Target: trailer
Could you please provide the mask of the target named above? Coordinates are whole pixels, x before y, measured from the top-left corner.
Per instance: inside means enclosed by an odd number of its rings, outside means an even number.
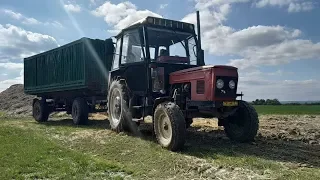
[[[39,97],[33,101],[33,117],[40,122],[47,121],[49,113],[56,111],[65,111],[71,114],[75,124],[85,124],[88,120],[88,113],[98,111],[94,108],[99,103],[107,102],[108,119],[111,129],[117,132],[128,131],[136,133],[139,125],[146,116],[152,116],[152,123],[155,137],[161,146],[172,151],[180,150],[185,146],[186,130],[191,125],[193,118],[202,117],[217,117],[219,126],[223,126],[226,134],[232,141],[247,142],[253,141],[258,131],[259,123],[258,114],[251,104],[242,100],[243,94],[237,93],[238,83],[238,68],[224,65],[204,65],[204,52],[201,47],[200,28],[200,19],[199,12],[197,12],[198,27],[196,35],[194,24],[155,17],[147,17],[122,30],[115,38],[115,50],[111,40],[95,40],[83,39],[50,51],[25,59],[25,90],[27,94],[33,94]]]
[[[95,112],[95,105],[106,100],[108,89],[108,75],[111,68],[113,58],[114,46],[111,38],[104,40],[85,38],[80,39],[57,48],[41,53],[24,59],[24,90],[26,94],[37,95],[41,99],[34,99],[33,104],[39,109],[33,113],[37,121],[47,121],[49,113],[56,111],[65,111],[70,114],[72,111],[72,104],[80,99],[82,103],[90,104],[89,112]],[[44,113],[41,114],[41,104],[46,104]],[[85,121],[80,121],[74,121],[77,124],[85,123]]]

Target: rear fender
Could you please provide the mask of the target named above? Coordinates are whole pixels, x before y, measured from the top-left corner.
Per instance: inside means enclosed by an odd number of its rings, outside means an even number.
[[[172,102],[172,98],[168,96],[169,97],[159,97],[154,100],[153,108],[152,113],[153,116],[155,110],[158,105],[164,102],[170,101],[171,102]]]

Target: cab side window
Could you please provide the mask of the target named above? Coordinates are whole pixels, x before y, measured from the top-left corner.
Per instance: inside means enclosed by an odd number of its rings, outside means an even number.
[[[116,47],[114,57],[112,68],[112,69],[116,69],[119,68],[119,64],[120,52],[121,42],[121,38],[117,39]]]
[[[123,44],[121,58],[121,64],[124,64],[138,62],[143,61],[143,52],[141,46],[139,32],[138,30],[132,30],[124,33],[123,40]]]

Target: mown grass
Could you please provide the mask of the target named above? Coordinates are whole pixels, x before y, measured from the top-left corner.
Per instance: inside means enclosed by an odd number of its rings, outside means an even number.
[[[123,171],[137,179],[167,179],[175,177],[177,179],[197,179],[201,178],[222,179],[247,179],[251,177],[256,180],[258,176],[266,178],[287,179],[320,179],[320,171],[319,155],[314,156],[314,161],[310,162],[304,158],[309,146],[291,146],[280,141],[260,142],[256,144],[236,144],[228,140],[204,135],[195,131],[189,132],[185,151],[173,153],[163,149],[155,142],[150,132],[144,132],[141,139],[123,134],[117,134],[109,130],[107,122],[91,120],[89,126],[74,126],[70,119],[49,122],[41,124],[26,119],[0,120],[0,168],[0,172],[5,172],[0,175],[0,179],[9,179],[16,177],[23,179],[27,176],[33,179],[40,178],[49,178],[57,177],[63,179],[85,179],[84,177],[95,179],[108,178],[109,173]],[[301,162],[307,164],[307,167],[290,166]]]
[[[254,106],[258,113],[259,114],[272,114],[287,115],[291,114],[296,115],[320,115],[320,105],[277,105],[279,106],[273,105],[256,105]]]
[[[122,179],[121,175],[113,175],[121,171],[121,168],[114,164],[110,164],[109,162],[100,160],[76,151],[73,151],[44,137],[36,132],[29,130],[25,130],[16,127],[0,126],[0,179],[94,179],[98,178],[111,179]],[[119,174],[126,174],[125,171]]]

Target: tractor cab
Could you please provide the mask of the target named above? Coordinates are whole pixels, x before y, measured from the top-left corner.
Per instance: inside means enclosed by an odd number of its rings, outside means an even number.
[[[127,86],[134,94],[144,101],[145,97],[149,95],[149,99],[154,99],[160,96],[169,96],[169,76],[172,72],[204,65],[203,54],[200,44],[195,33],[195,28],[193,24],[154,17],[147,17],[122,30],[116,37],[116,45],[114,58],[110,76],[110,81],[120,77],[126,79]]]

